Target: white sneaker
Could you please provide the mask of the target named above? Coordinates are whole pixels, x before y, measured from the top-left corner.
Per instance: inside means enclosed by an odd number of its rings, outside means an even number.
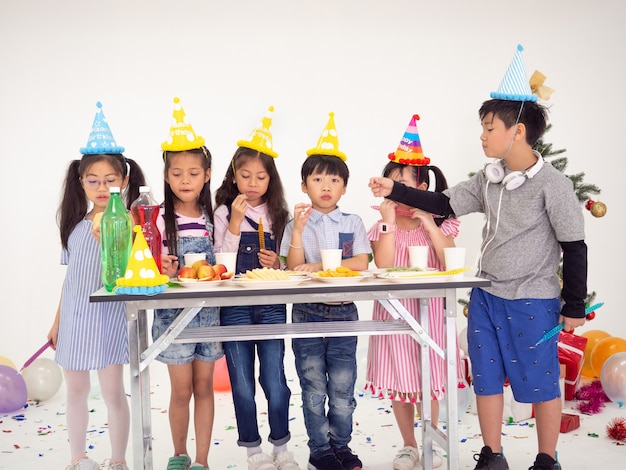
[[[300,470],[300,468],[294,459],[293,455],[294,454],[288,451],[285,451],[274,454],[274,464],[278,470]]]
[[[393,470],[413,470],[415,466],[419,460],[419,452],[417,448],[409,446],[406,446],[399,450],[395,457],[393,461]]]
[[[96,462],[89,458],[79,459],[81,460],[72,465],[67,466],[65,470],[100,470],[100,465]]]
[[[129,470],[129,468],[126,464],[122,463],[113,463],[109,458],[102,463],[101,470]]]
[[[443,465],[443,461],[444,451],[438,443],[433,442],[432,445],[432,468],[438,468],[442,466]],[[423,452],[422,454],[422,460],[423,458]]]
[[[275,466],[273,458],[269,455],[265,453],[259,453],[251,456],[247,459],[248,465],[248,470],[277,470],[277,467]]]

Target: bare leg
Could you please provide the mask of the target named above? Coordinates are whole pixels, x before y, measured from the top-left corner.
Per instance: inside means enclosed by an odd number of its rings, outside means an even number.
[[[397,424],[403,440],[403,446],[410,446],[416,448],[418,447],[415,435],[415,430],[414,426],[415,420],[415,404],[408,402],[392,401],[392,407]]]
[[[170,378],[171,390],[169,409],[169,419],[173,445],[175,454],[183,454],[188,455],[186,445],[188,434],[190,415],[189,407],[193,389],[193,365],[190,363],[182,365],[168,365],[168,370]]]
[[[194,423],[195,430],[196,452],[195,461],[202,464],[203,466],[208,467],[208,455],[211,441],[214,418],[214,399],[213,382],[214,362],[193,361],[193,368]]]
[[[538,441],[538,452],[547,454],[556,460],[556,448],[559,436],[562,407],[561,398],[556,398],[546,402],[535,403],[534,408],[536,420],[536,425]]]
[[[483,439],[484,445],[489,446],[495,454],[502,452],[501,442],[502,418],[504,402],[502,393],[496,395],[476,396],[479,422]]]

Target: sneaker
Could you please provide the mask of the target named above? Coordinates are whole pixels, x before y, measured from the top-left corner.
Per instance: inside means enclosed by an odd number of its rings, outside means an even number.
[[[66,467],[66,470],[100,470],[100,465],[96,462],[89,458],[82,458],[75,463]]]
[[[493,453],[492,449],[488,446],[484,446],[479,454],[474,454],[474,460],[478,462],[474,470],[508,470],[509,468],[508,464],[505,457],[500,453]]]
[[[533,466],[529,467],[529,470],[561,470],[561,466],[559,462],[554,460],[553,458],[548,455],[544,453],[539,453],[536,458]]]
[[[265,453],[258,453],[249,457],[247,461],[249,470],[277,470],[277,468],[272,457]]]
[[[113,463],[109,458],[102,463],[101,470],[129,470],[129,467],[124,463]]]
[[[393,470],[413,470],[415,466],[419,460],[419,453],[417,448],[410,446],[406,446],[399,450],[395,457],[393,461]]]
[[[190,470],[195,468],[197,469],[201,469],[210,470],[209,467],[203,467],[205,466],[198,462],[193,462],[190,467],[189,466]]]
[[[345,470],[345,468],[332,449],[329,449],[309,456],[308,470]]]
[[[191,463],[191,459],[186,455],[177,455],[169,458],[168,463],[167,470],[189,470]]]
[[[342,464],[345,470],[361,470],[363,464],[355,453],[354,455],[351,450],[347,445],[342,447],[334,447],[333,450],[337,458]]]
[[[434,442],[432,444],[432,468],[438,468],[442,466],[443,464],[443,460],[444,452],[440,445]],[[423,451],[422,453],[422,460],[423,458]]]
[[[301,470],[294,459],[292,452],[284,451],[274,454],[274,463],[275,467],[279,470]]]

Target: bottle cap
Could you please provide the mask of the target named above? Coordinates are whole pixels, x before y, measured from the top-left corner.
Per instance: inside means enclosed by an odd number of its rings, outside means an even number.
[[[109,187],[110,193],[119,193],[120,191],[120,187],[112,186]]]
[[[140,186],[139,191],[141,193],[146,193],[150,192],[150,187],[148,186]]]

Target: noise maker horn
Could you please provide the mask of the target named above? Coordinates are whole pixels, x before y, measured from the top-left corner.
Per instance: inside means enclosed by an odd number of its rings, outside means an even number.
[[[259,221],[258,226],[258,230],[259,244],[260,250],[265,250],[265,241],[264,230],[262,222],[262,218],[260,218]]]

